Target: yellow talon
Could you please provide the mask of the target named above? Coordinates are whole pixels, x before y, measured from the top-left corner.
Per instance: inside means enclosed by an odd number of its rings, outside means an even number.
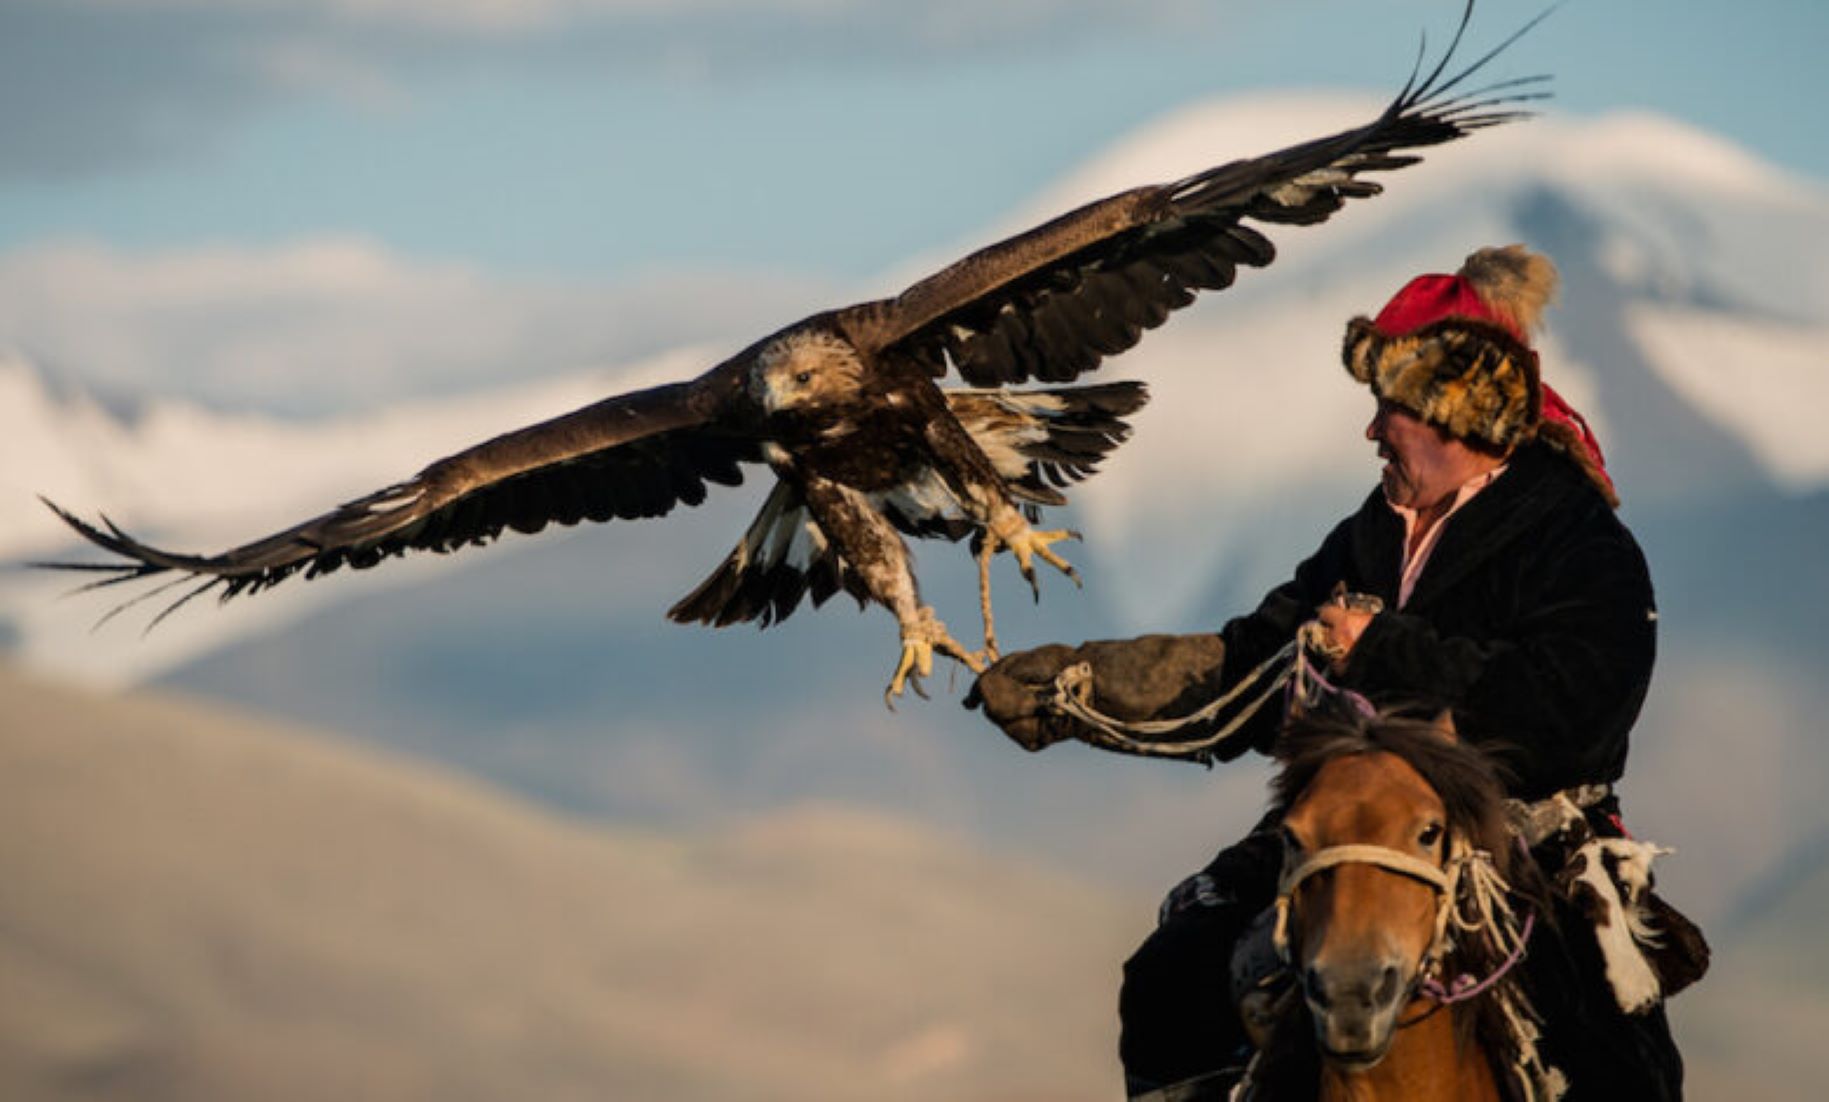
[[[894,674],[885,692],[885,705],[894,711],[894,700],[909,688],[925,699],[927,695],[920,682],[933,673],[935,650],[965,665],[975,674],[981,674],[987,667],[982,655],[969,652],[948,634],[946,628],[934,615],[931,608],[923,608],[918,619],[903,626],[902,649]]]
[[[1050,544],[1067,539],[1079,540],[1080,533],[1070,530],[1057,530],[1041,531],[1025,528],[1003,540],[1017,559],[1020,571],[1030,584],[1035,597],[1039,601],[1039,586],[1034,572],[1033,559],[1038,558],[1064,573],[1078,586],[1084,584],[1074,567],[1050,548]]]
[[[933,645],[924,639],[904,637],[900,657],[891,681],[885,692],[885,705],[894,711],[894,698],[902,695],[907,687],[912,686],[916,694],[925,698],[926,694],[920,683],[921,678],[931,676],[933,665]]]

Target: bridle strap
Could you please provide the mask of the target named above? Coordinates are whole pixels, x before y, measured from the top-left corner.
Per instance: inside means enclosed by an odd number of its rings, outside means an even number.
[[[1344,864],[1372,864],[1425,883],[1439,892],[1448,893],[1452,889],[1453,879],[1449,872],[1432,863],[1391,848],[1370,844],[1347,844],[1325,848],[1315,852],[1294,869],[1285,873],[1279,886],[1279,895],[1291,896],[1302,882],[1320,872]]]
[[[1419,881],[1432,888],[1439,896],[1435,934],[1425,958],[1425,964],[1439,953],[1445,938],[1459,871],[1465,860],[1458,853],[1451,857],[1449,870],[1392,848],[1370,844],[1356,843],[1323,848],[1312,854],[1295,868],[1284,871],[1275,903],[1276,913],[1273,943],[1279,958],[1287,964],[1289,960],[1287,922],[1294,894],[1306,880],[1319,873],[1344,864],[1370,864]]]

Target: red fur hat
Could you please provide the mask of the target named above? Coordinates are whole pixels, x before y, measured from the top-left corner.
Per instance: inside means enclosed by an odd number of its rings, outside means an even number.
[[[1473,252],[1457,274],[1425,274],[1408,282],[1373,319],[1358,316],[1347,324],[1342,360],[1352,377],[1369,385],[1375,394],[1456,436],[1507,449],[1539,437],[1578,463],[1615,507],[1619,503],[1596,438],[1580,415],[1541,381],[1538,357],[1528,341],[1559,281],[1553,263],[1519,244]]]

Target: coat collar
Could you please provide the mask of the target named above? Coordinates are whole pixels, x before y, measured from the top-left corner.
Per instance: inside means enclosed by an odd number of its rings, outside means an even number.
[[[1405,611],[1423,611],[1474,569],[1572,502],[1587,486],[1573,466],[1541,444],[1532,443],[1516,451],[1506,472],[1448,519]],[[1358,573],[1375,593],[1394,605],[1402,566],[1403,522],[1385,501],[1381,490],[1375,489],[1359,513],[1355,542]]]

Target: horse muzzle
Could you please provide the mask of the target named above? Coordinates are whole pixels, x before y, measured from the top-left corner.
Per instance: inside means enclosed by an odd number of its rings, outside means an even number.
[[[1409,970],[1392,961],[1373,960],[1335,966],[1310,966],[1304,973],[1303,990],[1314,1024],[1317,1044],[1327,1056],[1349,1070],[1366,1070],[1376,1065],[1386,1054],[1394,1037],[1397,1018],[1408,991]]]

